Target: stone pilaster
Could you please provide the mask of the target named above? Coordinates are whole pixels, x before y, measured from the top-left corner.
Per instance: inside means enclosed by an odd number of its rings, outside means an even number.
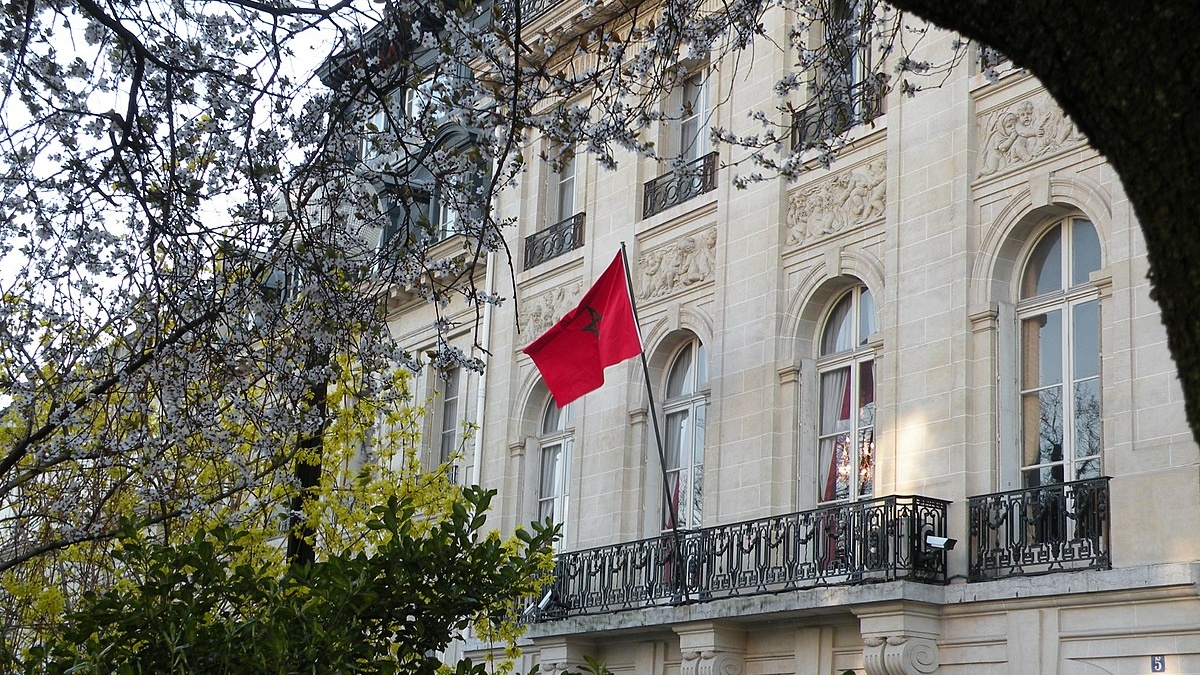
[[[941,619],[938,607],[921,603],[896,602],[864,607],[855,611],[859,618],[864,644],[864,665],[867,675],[929,675],[936,672],[939,666],[939,654],[936,642],[941,633]]]
[[[578,672],[580,665],[584,664],[584,654],[595,654],[594,644],[590,642],[562,637],[537,639],[533,642],[538,651],[538,661],[540,665],[540,672],[546,675],[557,675],[569,670]]]
[[[743,632],[723,625],[718,622],[701,622],[674,627],[675,632],[679,635],[680,651],[682,655],[681,675],[742,675],[745,671],[745,636]]]

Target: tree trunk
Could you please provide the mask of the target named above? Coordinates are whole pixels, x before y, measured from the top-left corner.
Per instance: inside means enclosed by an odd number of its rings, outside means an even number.
[[[305,506],[317,498],[316,491],[320,484],[324,437],[328,424],[328,379],[323,374],[321,378],[311,385],[305,401],[301,424],[306,424],[308,416],[317,416],[320,421],[316,430],[310,433],[302,431],[298,433],[294,474],[298,485],[298,491],[291,500],[290,508],[287,558],[294,566],[315,562],[315,552],[312,542],[316,530],[304,514]],[[324,347],[314,344],[306,357],[305,373],[324,373],[329,363],[329,353]]]

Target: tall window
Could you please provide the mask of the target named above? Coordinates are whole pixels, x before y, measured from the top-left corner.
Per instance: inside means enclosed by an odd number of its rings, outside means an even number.
[[[874,351],[867,338],[876,331],[875,308],[871,292],[864,286],[858,286],[842,296],[827,315],[821,335],[818,368],[820,383],[820,400],[818,473],[820,502],[827,503],[871,497],[874,489],[875,421],[875,374]]]
[[[569,480],[568,471],[573,445],[573,413],[571,404],[561,410],[551,398],[547,404],[543,415],[540,439],[540,468],[538,494],[538,521],[549,520],[556,524],[565,525],[567,513]],[[565,530],[561,541],[566,542]]]
[[[461,437],[461,369],[456,367],[445,372],[441,381],[441,404],[439,412],[438,459],[439,464],[445,464],[451,461],[458,449]],[[451,479],[456,481],[457,466],[452,471]]]
[[[681,92],[679,153],[682,160],[688,163],[708,153],[709,143],[708,120],[708,84],[703,70],[692,73],[684,80]]]
[[[371,108],[370,114],[364,122],[363,132],[360,142],[360,159],[369,160],[377,157],[380,153],[383,136],[389,129],[388,114],[385,102],[380,102]]]
[[[700,527],[702,519],[703,467],[708,378],[706,353],[703,344],[693,337],[676,355],[669,367],[665,400],[663,405],[666,418],[665,456],[669,507],[663,518],[663,530]],[[672,519],[672,512],[678,515],[677,522]]]
[[[863,0],[830,0],[823,30],[821,56],[814,81],[816,88],[806,110],[793,121],[793,145],[807,146],[843,133],[852,127],[872,120],[882,112],[887,81],[882,76],[873,72],[871,36],[875,29],[873,17]]]
[[[1090,273],[1101,268],[1101,246],[1094,225],[1082,218],[1069,218],[1057,223],[1040,237],[1030,253],[1021,278],[1018,314],[1020,325],[1022,482],[1026,488],[1100,476],[1101,443],[1099,309],[1098,290],[1088,282]]]
[[[848,95],[855,86],[869,79],[871,68],[871,30],[872,18],[864,9],[862,0],[834,0],[831,4],[825,32],[825,45],[829,52],[833,71],[828,74],[837,92]]]
[[[445,187],[436,193],[437,206],[435,228],[435,240],[443,240],[459,232],[459,210],[454,201],[456,194],[462,191],[464,182],[461,177],[455,176],[447,179]]]
[[[576,160],[574,148],[559,148],[557,160],[551,170],[549,196],[551,201],[548,205],[548,220],[547,225],[553,225],[573,216],[576,212],[575,205],[576,179]]]

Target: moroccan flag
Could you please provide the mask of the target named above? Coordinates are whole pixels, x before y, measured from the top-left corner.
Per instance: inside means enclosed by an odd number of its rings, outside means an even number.
[[[562,407],[603,384],[605,368],[637,355],[642,352],[624,265],[624,257],[621,252],[583,297],[579,304],[544,334],[523,350],[534,361],[558,406]]]

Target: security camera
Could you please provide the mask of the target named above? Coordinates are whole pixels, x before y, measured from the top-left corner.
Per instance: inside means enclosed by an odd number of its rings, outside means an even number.
[[[950,538],[931,535],[926,535],[925,540],[926,545],[932,549],[948,551],[953,550],[957,542],[957,540]]]
[[[554,593],[553,589],[551,589],[546,591],[546,592],[539,602],[537,606],[538,610],[544,610],[550,605]]]

